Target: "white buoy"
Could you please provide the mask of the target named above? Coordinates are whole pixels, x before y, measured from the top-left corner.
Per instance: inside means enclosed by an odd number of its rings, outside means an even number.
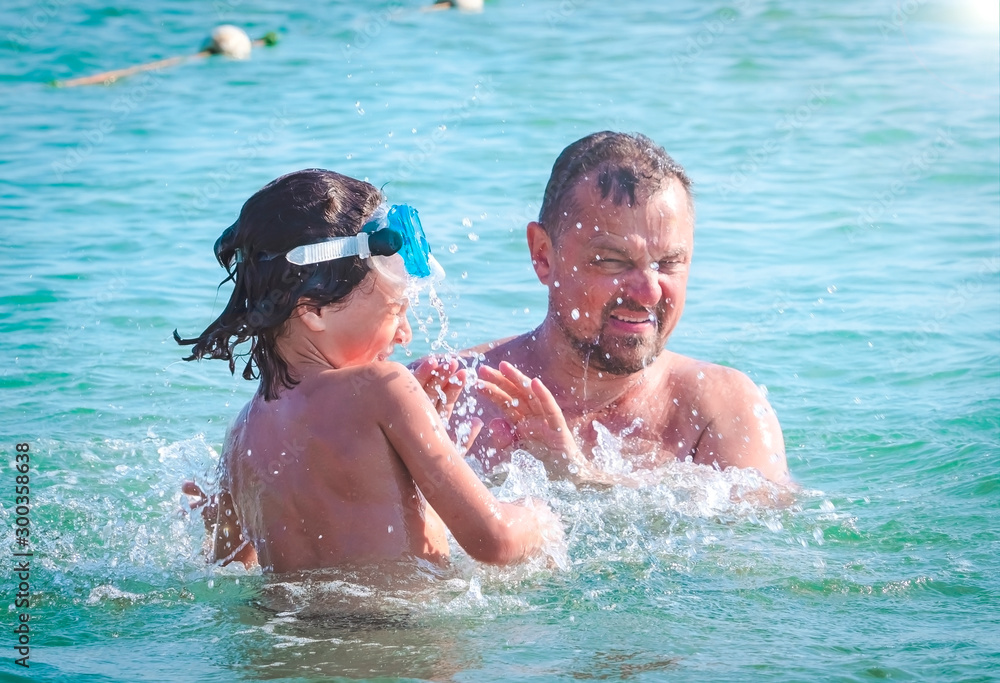
[[[464,12],[482,12],[484,8],[484,0],[437,0],[432,5],[422,8],[422,12],[445,10],[454,8]]]
[[[210,42],[207,49],[214,54],[220,54],[238,60],[249,59],[252,49],[252,42],[247,33],[238,27],[231,25],[220,25],[213,30]]]

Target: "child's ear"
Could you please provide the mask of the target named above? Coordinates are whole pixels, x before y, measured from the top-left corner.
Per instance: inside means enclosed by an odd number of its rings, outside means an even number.
[[[295,314],[306,328],[314,332],[321,332],[325,331],[329,320],[329,316],[324,316],[324,312],[322,308],[313,304],[301,303],[295,308]]]

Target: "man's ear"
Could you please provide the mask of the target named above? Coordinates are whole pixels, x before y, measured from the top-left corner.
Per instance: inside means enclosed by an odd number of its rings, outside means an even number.
[[[539,280],[545,285],[549,285],[552,278],[554,253],[552,241],[550,237],[543,227],[538,222],[532,221],[527,225],[527,240],[533,267]]]

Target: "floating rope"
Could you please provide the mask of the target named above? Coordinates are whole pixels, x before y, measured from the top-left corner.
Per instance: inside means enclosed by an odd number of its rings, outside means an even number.
[[[128,68],[105,72],[91,76],[61,81],[53,81],[52,85],[58,87],[72,87],[97,84],[110,85],[119,79],[138,73],[166,68],[193,59],[205,58],[214,55],[221,55],[236,59],[248,59],[253,47],[272,46],[278,42],[278,35],[271,31],[259,39],[252,41],[242,29],[231,25],[221,25],[213,31],[207,47],[195,54],[168,58]]]

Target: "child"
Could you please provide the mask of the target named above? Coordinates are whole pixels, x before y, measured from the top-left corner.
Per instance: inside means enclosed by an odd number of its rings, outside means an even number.
[[[521,505],[498,502],[474,474],[448,436],[444,425],[464,380],[464,373],[429,360],[412,375],[404,366],[387,360],[395,345],[410,342],[405,290],[410,277],[427,275],[434,266],[415,212],[404,206],[385,210],[381,193],[372,185],[329,171],[312,169],[291,173],[268,184],[245,203],[238,219],[216,242],[215,253],[235,287],[226,309],[198,338],[176,340],[194,348],[187,361],[206,357],[226,360],[235,372],[235,346],[250,342],[245,379],[261,378],[258,392],[243,409],[228,433],[220,463],[220,496],[208,509],[216,520],[215,559],[252,563],[254,551],[264,571],[282,572],[420,558],[441,563],[449,557],[446,526],[470,557],[496,565],[517,562],[537,553],[545,541],[563,536],[557,520],[544,504]],[[195,485],[186,484],[185,493],[202,495]]]

